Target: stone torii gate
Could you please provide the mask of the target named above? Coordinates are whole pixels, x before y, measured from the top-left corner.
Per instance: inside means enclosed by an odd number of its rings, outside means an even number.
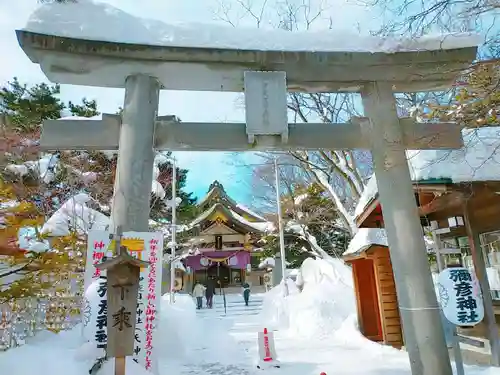
[[[39,65],[50,81],[67,84],[125,88],[123,120],[106,114],[101,121],[48,121],[43,124],[42,146],[46,149],[120,149],[113,207],[114,225],[121,225],[124,230],[147,231],[150,187],[153,165],[153,149],[172,150],[340,149],[371,148],[389,243],[406,343],[413,375],[451,375],[452,371],[446,346],[405,154],[405,149],[453,148],[462,146],[460,129],[452,124],[418,124],[411,120],[398,118],[393,92],[414,92],[448,87],[460,70],[468,66],[476,55],[476,46],[444,50],[393,53],[272,51],[140,45],[79,39],[40,34],[22,30],[17,32],[19,44],[31,60]],[[246,124],[218,124],[180,123],[164,117],[157,117],[159,89],[180,90],[245,92],[246,110]],[[360,92],[367,118],[355,118],[348,124],[287,124],[286,91],[313,92]]]

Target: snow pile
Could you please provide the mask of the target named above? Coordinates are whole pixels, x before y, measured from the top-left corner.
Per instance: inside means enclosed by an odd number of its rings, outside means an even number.
[[[161,300],[161,311],[159,324],[158,345],[161,349],[158,356],[163,359],[173,359],[188,358],[190,348],[197,345],[200,333],[203,331],[197,316],[196,315],[196,307],[193,300],[189,295],[177,294],[175,297],[175,303],[170,305],[169,298],[169,294],[164,294]]]
[[[309,258],[305,260],[302,266],[302,272],[303,288],[301,293],[291,297],[289,314],[291,330],[297,335],[303,337],[318,337],[331,334],[340,328],[351,315],[356,314],[355,300],[352,284],[352,276],[350,268],[340,260],[334,259],[325,260]]]
[[[59,159],[58,155],[51,154],[47,154],[36,161],[27,161],[22,164],[9,164],[4,168],[8,171],[23,177],[31,173],[35,176],[40,177],[44,183],[48,184],[54,181],[56,175]]]
[[[88,194],[80,193],[72,197],[62,204],[62,206],[49,218],[42,228],[42,233],[48,233],[52,236],[56,237],[69,235],[71,230],[75,230],[80,234],[87,234],[89,229],[98,230],[105,230],[110,224],[110,219],[105,215],[91,208],[87,207],[87,203],[93,199]]]
[[[88,374],[94,362],[93,356],[89,349],[89,345],[82,342],[81,331],[81,326],[77,326],[71,330],[58,333],[60,334],[55,334],[48,331],[41,332],[34,337],[28,340],[26,345],[0,353],[0,374],[24,375],[40,373],[40,369],[44,369],[44,372],[56,375],[75,375]],[[138,375],[151,375],[144,368],[137,364],[129,356],[127,359],[127,373]],[[114,375],[114,361],[107,361],[99,371],[99,375]]]
[[[291,32],[279,29],[249,29],[203,24],[166,24],[158,20],[142,19],[109,5],[88,0],[65,4],[45,4],[38,8],[31,16],[25,28],[29,31],[46,34],[94,40],[164,46],[266,50],[376,52],[389,52],[432,50],[466,47],[475,47],[483,40],[476,35],[462,34],[427,36],[415,39],[400,38],[388,39],[372,36],[363,36],[346,31],[340,33],[329,30],[313,31],[297,31]]]
[[[283,283],[273,288],[264,295],[262,310],[260,314],[261,320],[264,326],[269,329],[287,329],[290,327],[289,314],[289,308],[288,301],[294,296],[299,293],[299,291],[294,281],[290,279],[286,279],[289,293],[289,297],[284,297]]]
[[[289,297],[283,297],[281,287],[274,288],[266,294],[262,315],[263,321],[266,325],[270,325],[274,328],[288,329],[291,334],[297,337],[321,337],[333,334],[347,323],[351,327],[352,316],[356,311],[351,270],[341,260],[333,259],[315,259],[309,258],[304,261],[301,270],[301,277],[303,285],[302,292],[298,293],[296,286],[291,287]],[[289,285],[293,284],[289,280]]]

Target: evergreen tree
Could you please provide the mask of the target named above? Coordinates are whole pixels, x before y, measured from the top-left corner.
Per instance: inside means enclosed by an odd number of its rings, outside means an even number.
[[[70,111],[73,116],[86,117],[91,117],[99,115],[101,113],[97,109],[97,102],[94,100],[88,100],[85,98],[82,99],[82,104],[75,104],[70,101],[69,100],[68,107]]]
[[[8,81],[7,86],[2,87],[0,91],[0,113],[6,116],[8,122],[23,132],[35,130],[45,119],[56,119],[60,117],[62,112],[66,106],[57,96],[60,92],[60,85],[56,85],[50,86],[44,83],[38,84],[28,88],[26,84],[21,84],[16,77],[12,81]]]
[[[168,161],[159,165],[160,173],[158,180],[162,185],[166,193],[164,200],[159,200],[152,196],[152,208],[151,216],[153,220],[162,221],[164,220],[171,221],[171,210],[166,206],[166,201],[171,199],[172,193],[172,162]],[[193,194],[185,191],[186,182],[188,170],[177,167],[176,172],[176,196],[182,200],[176,211],[177,215],[177,221],[181,223],[186,222],[192,219],[197,215],[196,198],[192,196]],[[171,156],[171,152],[164,153],[167,158]]]

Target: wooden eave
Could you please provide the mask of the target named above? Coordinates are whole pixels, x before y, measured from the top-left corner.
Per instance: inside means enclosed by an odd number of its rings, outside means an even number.
[[[362,213],[355,218],[356,226],[359,228],[378,228],[384,225],[376,225],[379,223],[383,224],[383,218],[381,212],[381,206],[379,200],[379,193],[377,192],[375,196],[367,205]],[[421,183],[417,182],[413,184],[413,188],[415,192],[445,192],[450,190],[453,185],[448,183]]]
[[[224,224],[230,228],[234,224],[235,230],[241,233],[264,233],[261,231],[240,221],[236,218],[232,214],[230,209],[229,209],[221,203],[217,203],[213,206],[213,212],[205,218],[198,222],[197,226],[203,227],[203,225],[207,223],[210,227],[213,222],[210,217],[218,212],[222,213],[222,214],[228,218],[228,223]]]
[[[477,208],[487,210],[500,209],[497,207],[490,207],[486,197],[493,198],[495,194],[500,193],[500,181],[473,181],[469,182],[453,183],[448,182],[442,183],[413,183],[414,192],[431,193],[439,193],[431,201],[417,208],[422,221],[422,225],[428,225],[428,220],[433,220],[440,217],[439,212],[446,216],[462,215],[463,211],[463,205],[466,200],[474,197],[478,202]],[[362,214],[356,217],[356,224],[359,228],[366,227],[378,228],[377,223],[384,223],[377,215],[381,210],[378,192],[368,204]],[[486,201],[483,205],[484,207],[481,206],[482,199]]]

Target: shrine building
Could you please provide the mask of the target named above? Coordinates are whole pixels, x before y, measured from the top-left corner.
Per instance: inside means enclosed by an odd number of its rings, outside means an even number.
[[[201,213],[178,234],[182,240],[181,261],[184,266],[184,270],[177,266],[175,289],[191,292],[193,286],[197,281],[204,284],[211,278],[219,288],[225,288],[226,292],[239,291],[243,282],[249,282],[254,289],[264,285],[264,277],[265,271],[257,269],[260,261],[258,242],[265,233],[273,228],[273,224],[244,206],[236,202],[228,196],[223,187],[217,180],[210,185],[207,195],[197,204]]]

